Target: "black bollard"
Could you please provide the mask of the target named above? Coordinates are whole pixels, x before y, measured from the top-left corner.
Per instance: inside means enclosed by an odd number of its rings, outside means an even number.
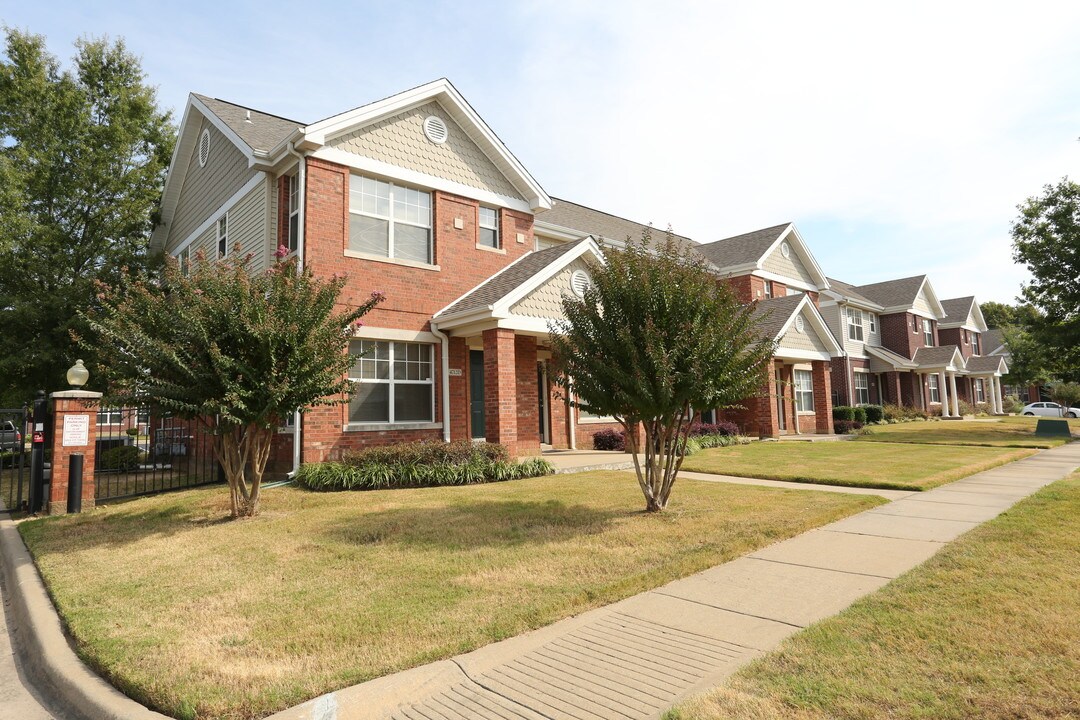
[[[69,455],[69,473],[68,486],[67,509],[67,513],[81,513],[82,500],[83,476],[84,455],[80,453]]]

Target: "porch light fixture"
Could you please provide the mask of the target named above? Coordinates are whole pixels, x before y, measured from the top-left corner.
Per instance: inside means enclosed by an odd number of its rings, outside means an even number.
[[[82,359],[78,359],[74,365],[68,369],[66,376],[66,380],[72,388],[80,388],[85,385],[89,377],[89,372],[84,366]]]

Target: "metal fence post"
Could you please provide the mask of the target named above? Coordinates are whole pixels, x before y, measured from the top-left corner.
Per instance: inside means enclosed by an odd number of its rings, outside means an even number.
[[[67,513],[80,513],[82,508],[83,471],[84,457],[83,453],[76,453],[69,456],[69,471],[67,505]]]
[[[33,403],[31,469],[29,507],[29,512],[36,513],[42,510],[44,502],[44,488],[45,482],[44,473],[45,427],[47,420],[47,400],[42,389],[37,395]]]

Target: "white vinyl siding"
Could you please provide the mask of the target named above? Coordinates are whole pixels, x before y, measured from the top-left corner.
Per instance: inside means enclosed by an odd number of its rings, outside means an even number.
[[[426,191],[395,185],[385,181],[353,174],[350,179],[350,207],[349,250],[380,257],[394,258],[424,263],[432,263],[431,208],[431,194]]]
[[[434,421],[434,352],[431,344],[370,340],[357,340],[350,343],[350,352],[356,357],[348,378],[358,385],[349,405],[349,422],[360,424],[429,423]]]
[[[797,369],[793,371],[794,377],[794,398],[797,412],[813,412],[814,408],[813,385],[812,372],[807,370],[799,370]]]

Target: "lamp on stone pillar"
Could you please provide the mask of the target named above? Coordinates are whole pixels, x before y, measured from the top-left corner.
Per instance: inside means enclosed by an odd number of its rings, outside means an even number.
[[[89,377],[89,372],[85,367],[82,359],[78,359],[72,367],[68,369],[66,376],[66,380],[73,389],[80,389],[85,385]]]

